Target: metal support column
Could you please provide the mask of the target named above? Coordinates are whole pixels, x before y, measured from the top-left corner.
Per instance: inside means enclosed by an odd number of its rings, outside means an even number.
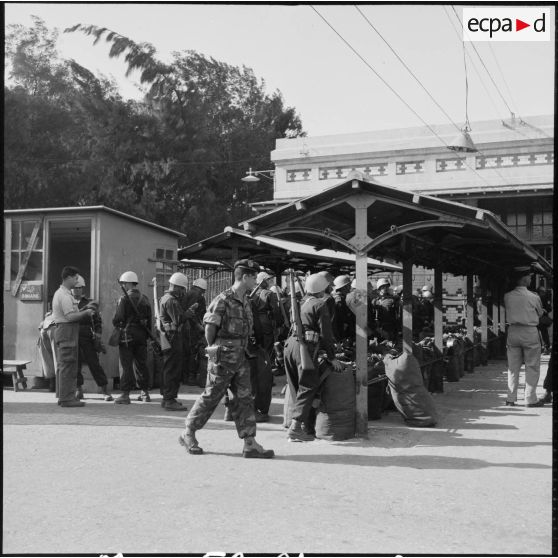
[[[438,264],[434,270],[434,342],[437,349],[443,352],[443,301],[442,272],[441,268]]]
[[[473,285],[473,279],[474,279],[472,274],[468,274],[466,277],[466,298],[467,302],[466,311],[466,334],[469,339],[474,343],[474,307],[475,303]],[[474,367],[474,362],[473,360],[472,370],[469,371],[473,373]]]
[[[481,327],[481,343],[486,355],[487,348],[488,336],[488,318],[487,295],[486,281],[483,278],[481,281],[481,313],[480,317]]]
[[[403,344],[403,350],[408,353],[412,353],[412,344],[413,340],[412,331],[413,327],[412,308],[412,292],[413,260],[405,260],[403,263],[403,309],[402,322]]]

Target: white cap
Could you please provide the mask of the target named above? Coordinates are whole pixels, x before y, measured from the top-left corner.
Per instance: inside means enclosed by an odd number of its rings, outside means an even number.
[[[349,275],[339,275],[341,276],[337,276],[334,280],[333,283],[336,289],[339,289],[351,283],[351,279]]]
[[[119,282],[124,282],[135,283],[137,284],[139,282],[136,273],[132,271],[125,271],[120,277]]]
[[[169,280],[169,284],[175,285],[177,286],[184,287],[186,290],[189,286],[188,283],[188,279],[183,273],[177,272],[171,276]]]
[[[204,290],[207,290],[207,282],[206,280],[202,278],[199,278],[193,281],[193,286],[198,287]]]

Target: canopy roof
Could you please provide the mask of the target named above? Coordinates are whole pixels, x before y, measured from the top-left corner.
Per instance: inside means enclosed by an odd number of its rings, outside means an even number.
[[[242,230],[226,227],[223,232],[178,250],[179,259],[193,257],[221,261],[231,261],[233,250],[238,250],[236,258],[242,258],[251,257],[265,267],[273,270],[294,267],[303,271],[325,269],[330,269],[342,272],[354,270],[356,254],[327,249],[322,249],[318,251],[312,247],[298,242],[282,240],[267,236],[253,236]],[[382,262],[369,258],[368,263],[369,270],[394,272],[402,270],[400,266]]]
[[[441,267],[443,271],[459,275],[474,274],[506,277],[514,266],[536,263],[537,270],[547,275],[553,273],[550,264],[532,248],[513,233],[491,212],[455,202],[409,192],[361,178],[351,178],[326,190],[243,222],[242,227],[254,235],[278,236],[283,239],[312,244],[319,248],[340,248],[367,253],[379,258],[402,262],[408,260],[428,268]],[[356,231],[355,207],[363,207],[367,217],[367,231]]]

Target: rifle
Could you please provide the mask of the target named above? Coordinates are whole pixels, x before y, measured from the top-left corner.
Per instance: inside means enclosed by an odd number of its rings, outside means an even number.
[[[303,370],[315,370],[315,366],[311,357],[305,338],[300,315],[300,311],[296,297],[294,279],[294,271],[289,271],[290,290],[292,309],[292,322],[294,325],[300,348],[300,352],[301,366]]]
[[[155,312],[155,323],[157,331],[159,332],[161,349],[163,351],[170,349],[171,345],[164,329],[160,320],[159,301],[157,295],[157,281],[155,276],[153,279],[153,300]]]
[[[126,290],[122,284],[119,284],[123,292],[125,297],[130,304],[136,316],[140,321],[140,326],[145,330],[147,334],[150,339],[153,351],[156,355],[161,356],[162,352],[161,346],[159,342],[151,331],[142,321],[143,319],[140,314],[135,304],[131,299]]]

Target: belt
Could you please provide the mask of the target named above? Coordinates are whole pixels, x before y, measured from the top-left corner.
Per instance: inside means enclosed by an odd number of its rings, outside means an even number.
[[[514,326],[529,327],[537,327],[537,325],[533,324],[527,324],[515,323],[511,323],[510,326]]]

